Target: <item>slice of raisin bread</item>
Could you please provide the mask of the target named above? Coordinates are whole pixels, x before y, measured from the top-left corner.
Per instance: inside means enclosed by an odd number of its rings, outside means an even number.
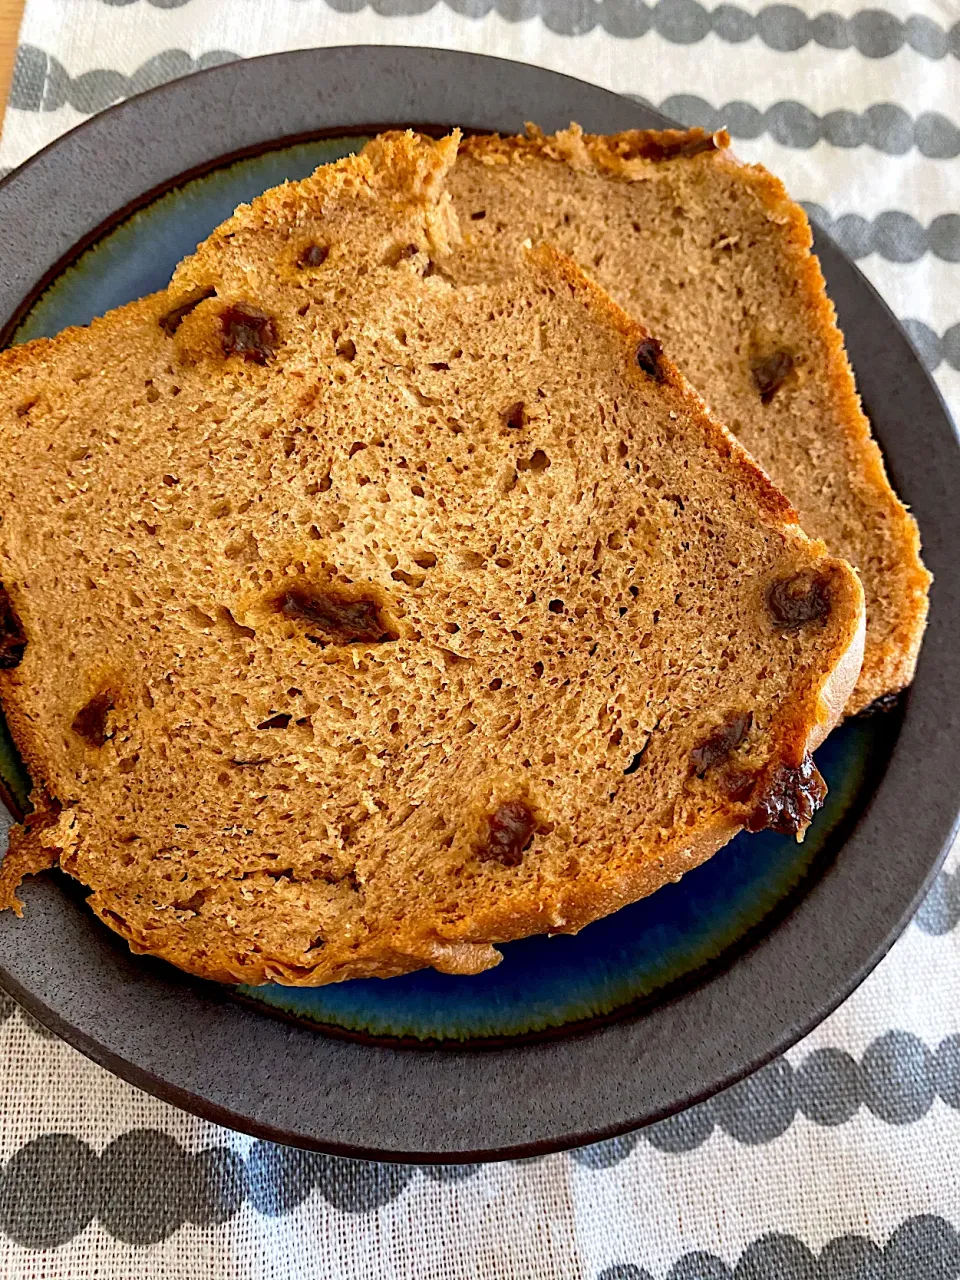
[[[223,982],[312,984],[430,967],[469,974],[498,963],[497,943],[541,931],[572,931],[695,867],[745,825],[802,833],[824,791],[808,753],[837,719],[860,670],[863,596],[854,571],[800,531],[790,505],[703,406],[651,338],[566,260],[543,248],[498,285],[453,287],[441,268],[457,229],[443,181],[458,147],[399,135],[242,208],[179,268],[169,289],[92,323],[0,356],[0,579],[4,583],[0,696],[35,783],[36,815],[10,846],[0,888],[10,904],[21,872],[54,862],[92,888],[90,907],[135,948]]]
[[[464,228],[465,247],[445,269],[459,282],[496,280],[513,270],[522,242],[547,240],[577,260],[624,308],[647,324],[722,421],[760,462],[798,510],[803,528],[858,568],[866,592],[867,634],[862,675],[847,710],[854,712],[911,681],[925,623],[930,577],[922,565],[916,524],[893,492],[861,406],[818,262],[810,253],[811,235],[805,214],[776,178],[760,167],[741,164],[729,153],[727,133],[631,132],[609,137],[586,136],[575,126],[551,138],[531,126],[526,138],[467,138],[449,182]]]

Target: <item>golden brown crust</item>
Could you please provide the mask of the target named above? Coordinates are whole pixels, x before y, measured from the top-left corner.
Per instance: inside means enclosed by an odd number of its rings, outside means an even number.
[[[9,846],[0,864],[0,910],[12,909],[17,916],[23,917],[23,905],[16,892],[25,877],[48,870],[57,865],[61,850],[53,832],[59,818],[59,810],[41,792],[34,795],[35,810],[20,824],[11,829]]]
[[[781,181],[759,165],[744,165],[729,150],[729,136],[724,129],[713,136],[715,147],[683,157],[683,144],[700,144],[709,136],[699,129],[684,131],[631,131],[609,136],[584,134],[577,124],[551,137],[529,124],[527,136],[478,135],[463,139],[460,153],[488,166],[530,163],[545,159],[568,164],[572,169],[591,169],[613,180],[643,182],[662,161],[649,158],[659,138],[682,153],[668,163],[723,168],[751,191],[780,231],[781,251],[789,263],[801,304],[824,349],[824,361],[816,376],[828,386],[831,412],[844,431],[849,450],[852,484],[867,491],[867,501],[882,522],[886,538],[897,547],[896,574],[886,577],[882,598],[869,582],[867,635],[861,676],[848,704],[847,713],[852,715],[883,695],[899,691],[911,682],[927,618],[930,575],[921,561],[919,532],[915,521],[891,487],[881,454],[862,410],[853,374],[819,264],[811,251],[812,235],[805,211],[790,198]],[[831,549],[855,559],[842,544]],[[881,613],[884,626],[876,624]]]
[[[819,330],[829,354],[824,376],[831,388],[834,408],[856,453],[858,478],[871,490],[872,499],[900,544],[900,580],[894,585],[898,595],[888,610],[894,621],[893,638],[882,645],[867,643],[860,679],[848,705],[848,714],[855,714],[883,695],[899,692],[912,681],[928,615],[928,592],[933,577],[922,563],[920,533],[916,522],[891,486],[879,446],[873,438],[857,392],[853,373],[818,259],[811,253],[812,235],[807,215],[801,206],[791,199],[782,182],[760,165],[746,166],[727,154],[717,161],[736,166],[739,177],[748,182],[784,231],[784,248],[790,257],[812,325]]]

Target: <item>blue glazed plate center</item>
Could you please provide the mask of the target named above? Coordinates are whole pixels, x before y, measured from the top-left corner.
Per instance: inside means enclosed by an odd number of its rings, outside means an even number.
[[[870,795],[896,736],[898,719],[879,717],[846,723],[821,749],[816,760],[831,790],[803,845],[777,835],[740,836],[702,867],[657,894],[583,930],[578,936],[539,937],[505,945],[500,966],[477,977],[461,978],[428,971],[386,981],[354,981],[315,990],[268,987],[240,989],[242,995],[276,1011],[344,1032],[422,1040],[468,1040],[540,1033],[608,1015],[695,976],[764,925],[840,845],[846,830]],[[234,163],[173,190],[123,221],[63,272],[34,305],[17,332],[15,342],[53,334],[72,324],[84,324],[109,309],[165,286],[177,262],[240,204],[285,179],[296,179],[360,146],[363,139],[345,138],[298,144]],[[0,724],[0,769],[15,797],[24,795],[24,782]]]

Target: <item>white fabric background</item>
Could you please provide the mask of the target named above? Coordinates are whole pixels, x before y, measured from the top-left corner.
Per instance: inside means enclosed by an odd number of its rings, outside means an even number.
[[[117,1081],[5,1005],[0,1008],[0,1274],[19,1280],[103,1277],[107,1280],[289,1280],[318,1277],[420,1277],[465,1280],[549,1277],[625,1280],[942,1280],[960,1276],[960,857],[955,853],[920,916],[867,983],[783,1063],[687,1117],[645,1135],[546,1160],[453,1171],[445,1180],[414,1170],[396,1171],[388,1199],[382,1167],[302,1158],[194,1119]],[[694,0],[660,0],[646,34],[612,35],[598,20],[604,0],[531,0],[525,5],[384,0],[350,13],[350,0],[28,0],[13,91],[0,144],[0,167],[10,168],[108,102],[201,63],[312,45],[363,43],[419,44],[488,52],[560,70],[657,103],[691,94],[718,110],[747,102],[774,122],[734,148],[780,173],[797,198],[820,205],[845,246],[860,244],[860,265],[908,325],[956,413],[960,406],[960,9],[959,0],[876,0],[868,13],[853,0],[834,0],[827,19],[814,0],[763,8],[755,1],[701,8]],[[860,145],[837,145],[840,110],[872,123]],[[205,1170],[205,1210],[183,1193],[184,1170]],[[725,35],[745,17],[759,33],[739,43]],[[648,11],[641,0],[625,0],[638,28]]]

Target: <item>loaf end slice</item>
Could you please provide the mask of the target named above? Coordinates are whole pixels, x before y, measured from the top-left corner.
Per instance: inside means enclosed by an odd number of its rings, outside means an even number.
[[[459,232],[444,180],[456,156],[456,139],[435,144],[403,134],[242,208],[177,271],[170,288],[80,329],[0,355],[0,570],[3,628],[0,698],[35,782],[36,817],[13,841],[1,879],[9,903],[21,873],[53,861],[91,888],[89,906],[133,947],[218,981],[306,985],[433,968],[473,974],[498,962],[497,944],[541,931],[572,931],[684,874],[745,826],[803,833],[824,791],[809,754],[836,720],[857,678],[863,639],[862,587],[852,569],[802,533],[789,503],[694,394],[654,340],[568,261],[547,248],[525,255],[508,280],[455,287],[442,265]]]
[[[550,137],[530,125],[528,137],[467,137],[448,183],[464,227],[464,242],[447,269],[458,282],[495,280],[512,271],[525,240],[547,240],[577,260],[626,310],[649,324],[688,379],[797,507],[803,528],[858,568],[867,598],[867,636],[862,674],[848,706],[850,714],[910,684],[925,625],[930,576],[921,562],[918,526],[890,487],[879,448],[872,438],[817,259],[806,214],[766,169],[737,162],[725,131],[633,131],[607,137],[586,135],[576,126]]]

